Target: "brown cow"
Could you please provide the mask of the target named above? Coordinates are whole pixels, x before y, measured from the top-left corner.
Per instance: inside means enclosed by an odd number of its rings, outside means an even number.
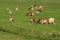
[[[13,17],[11,16],[9,18],[11,24],[13,21]]]
[[[33,14],[34,14],[32,10],[29,10],[31,11],[27,11],[29,12],[25,15],[29,16],[33,16]]]
[[[35,19],[32,17],[31,16],[30,21],[31,23],[35,23]]]
[[[47,20],[46,18],[39,18],[37,22],[35,23],[39,24],[42,23],[40,24],[44,24],[48,21]]]

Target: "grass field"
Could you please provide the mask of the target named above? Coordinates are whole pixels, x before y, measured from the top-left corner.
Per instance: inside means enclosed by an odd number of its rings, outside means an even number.
[[[50,0],[42,2],[41,0],[0,0],[0,40],[60,40],[60,36],[58,37],[41,37],[40,32],[46,32],[44,31],[49,32],[55,32],[56,34],[60,33],[60,0]],[[44,9],[42,10],[42,14],[38,14],[36,13],[35,12],[34,17],[37,21],[38,18],[43,18],[44,17],[49,18],[50,17],[54,17],[56,21],[56,25],[52,24],[46,24],[44,25],[40,24],[30,23],[29,19],[30,21],[30,16],[26,16],[26,14],[28,10],[28,9],[30,6],[31,5],[36,5],[34,4],[39,5],[41,4],[44,5]],[[14,20],[13,24],[10,24],[9,20],[9,16],[10,16],[6,9],[8,7],[12,9],[13,9],[13,14],[12,15],[14,19]],[[19,10],[17,13],[15,10],[17,4],[19,6]],[[32,30],[33,28],[34,32],[32,34]],[[30,35],[33,34],[32,36]]]

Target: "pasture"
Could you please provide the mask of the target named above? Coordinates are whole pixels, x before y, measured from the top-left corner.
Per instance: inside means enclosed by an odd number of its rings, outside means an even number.
[[[39,0],[0,0],[0,40],[60,40],[60,4],[60,0],[49,0],[45,1]],[[48,19],[50,17],[54,17],[56,21],[56,25],[52,24],[47,24],[49,23],[45,24],[40,24],[30,23],[30,16],[26,16],[26,14],[28,10],[28,8],[32,5],[36,5],[34,4],[38,5],[42,5],[40,4],[44,5],[44,7],[41,13],[42,14],[37,14],[34,10],[34,17],[37,21],[39,17],[40,18],[44,18],[44,17]],[[14,22],[12,24],[9,22],[9,18],[10,14],[7,12],[7,8],[11,8],[13,13],[12,12],[13,19],[14,17]],[[56,37],[54,36],[41,36],[43,35],[39,32],[44,32],[51,33],[49,32],[56,33],[54,35],[56,34],[57,36]],[[17,4],[19,8],[19,10],[17,13],[15,9],[16,7]],[[59,35],[58,35],[58,34],[59,34]]]

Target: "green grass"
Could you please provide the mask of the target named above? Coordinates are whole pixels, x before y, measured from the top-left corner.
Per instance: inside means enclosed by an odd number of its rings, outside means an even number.
[[[0,31],[0,40],[26,40],[26,39],[18,35],[13,34]]]
[[[43,2],[40,0],[28,0],[30,1],[26,0],[18,0],[18,3],[17,0],[0,0],[0,30],[4,32],[0,32],[0,36],[1,34],[0,39],[2,40],[32,40],[31,32],[33,28],[35,33],[36,32],[34,35],[34,40],[41,40],[39,39],[44,40],[60,40],[60,37],[55,37],[57,38],[53,37],[52,38],[50,37],[45,37],[47,38],[43,37],[41,38],[39,34],[39,32],[45,31],[50,32],[56,32],[56,33],[60,32],[60,0],[48,0],[48,2]],[[34,17],[37,21],[38,18],[43,18],[44,17],[49,18],[50,17],[54,17],[56,21],[56,25],[49,24],[51,25],[47,24],[44,25],[40,24],[30,23],[29,19],[30,21],[30,17],[28,16],[26,16],[26,14],[30,5],[34,4],[32,5],[37,4],[37,5],[41,4],[45,6],[43,10],[42,9],[42,14],[36,14],[35,12]],[[9,23],[9,16],[10,16],[7,11],[6,8],[8,7],[13,9],[13,14],[12,15],[14,19],[14,23],[12,24]],[[19,5],[19,10],[17,13],[15,10],[16,5]],[[16,38],[17,39],[15,39],[15,38]]]

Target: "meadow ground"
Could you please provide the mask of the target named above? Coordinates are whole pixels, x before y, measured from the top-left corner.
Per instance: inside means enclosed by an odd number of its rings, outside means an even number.
[[[0,40],[60,40],[60,37],[40,37],[39,32],[45,32],[43,31],[49,32],[53,32],[58,33],[59,32],[60,34],[60,0],[50,0],[42,2],[41,0],[0,0]],[[41,4],[44,5],[44,9],[43,9],[41,14],[37,14],[35,11],[34,14],[35,12],[34,17],[37,21],[38,18],[43,18],[44,17],[49,18],[50,17],[54,17],[56,21],[56,25],[50,24],[46,24],[44,25],[40,24],[30,23],[29,19],[30,21],[30,16],[26,16],[26,14],[28,10],[28,9],[30,6],[31,5],[36,5],[34,4],[39,5]],[[13,9],[13,14],[12,15],[14,19],[14,20],[13,24],[10,24],[9,20],[9,16],[10,16],[6,9],[8,7],[12,9]],[[15,10],[17,4],[19,6],[19,10],[17,13]],[[32,33],[32,28],[34,31],[34,33]],[[33,35],[31,37],[31,34],[35,34]]]

